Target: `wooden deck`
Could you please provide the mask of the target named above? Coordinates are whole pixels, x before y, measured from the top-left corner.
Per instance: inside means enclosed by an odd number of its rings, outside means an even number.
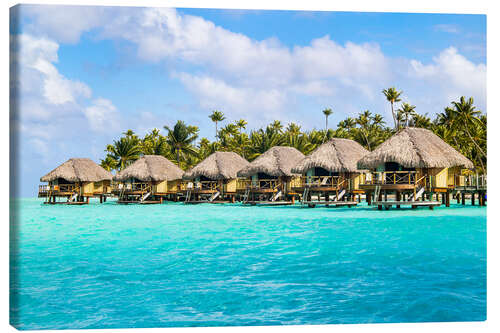
[[[350,207],[355,206],[359,203],[356,201],[305,201],[301,203],[305,206],[306,205],[310,208],[314,208],[319,205],[330,207],[330,206],[335,207],[345,206]]]
[[[118,200],[117,203],[120,204],[161,204],[162,202],[163,201],[154,200],[156,201],[148,200],[142,201],[142,202],[138,200]]]
[[[200,200],[194,201],[194,200],[192,201],[184,201],[184,204],[200,204],[204,203],[215,204],[223,204],[232,203],[231,201],[227,200],[216,200],[212,201],[206,200]]]
[[[363,190],[375,190],[376,187],[380,187],[380,190],[412,190],[414,189],[418,186],[414,184],[360,184],[359,187]]]
[[[242,204],[248,205],[255,206],[280,206],[293,205],[294,203],[290,201],[249,201]]]
[[[55,205],[59,204],[60,205],[85,205],[89,203],[87,201],[81,202],[74,201],[70,202],[61,201],[57,202],[49,202],[45,201],[44,204]]]
[[[395,206],[398,208],[402,206],[411,206],[412,209],[416,209],[418,207],[427,207],[432,210],[433,208],[441,205],[442,203],[438,201],[374,201],[373,200],[372,205],[377,206],[380,211],[384,206],[387,210],[388,209],[393,206]]]

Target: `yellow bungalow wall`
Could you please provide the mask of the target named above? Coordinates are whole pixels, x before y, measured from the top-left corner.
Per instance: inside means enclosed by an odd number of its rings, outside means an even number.
[[[225,192],[236,192],[237,185],[237,181],[236,179],[232,179],[228,181],[225,187]]]
[[[153,193],[163,193],[167,192],[167,181],[162,181],[153,185]]]
[[[446,188],[446,187],[455,185],[455,176],[460,174],[461,169],[457,167],[451,168],[432,168],[427,170],[427,174],[432,177],[432,187],[441,187]],[[418,170],[420,174],[424,174],[424,170]]]
[[[351,190],[355,190],[359,189],[359,185],[363,183],[362,182],[364,178],[362,174],[353,174],[351,177],[352,183],[351,181],[352,186]]]
[[[83,195],[93,195],[94,191],[94,182],[85,182],[87,183],[83,183],[80,190],[80,194]]]

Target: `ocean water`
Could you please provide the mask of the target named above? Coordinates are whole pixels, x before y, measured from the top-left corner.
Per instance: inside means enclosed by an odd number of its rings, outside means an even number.
[[[20,329],[115,328],[187,326],[265,325],[453,321],[480,321],[486,319],[486,207],[453,205],[449,208],[378,211],[363,204],[354,208],[247,207],[239,205],[185,205],[178,203],[121,206],[111,201],[103,204],[94,201],[88,206],[49,206],[36,199],[19,199],[11,202],[11,324]]]

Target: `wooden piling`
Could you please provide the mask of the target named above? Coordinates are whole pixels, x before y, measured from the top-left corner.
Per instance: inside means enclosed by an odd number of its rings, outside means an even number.
[[[474,206],[475,204],[475,194],[473,191],[471,194],[471,205]],[[480,196],[480,194],[477,195]]]
[[[465,192],[462,192],[461,195],[461,201],[462,205],[465,205]]]
[[[448,207],[450,207],[450,192],[448,191],[447,190],[446,195],[445,206]]]
[[[400,201],[401,199],[401,193],[398,191],[396,191],[396,201]],[[399,209],[402,207],[399,205],[397,205],[396,208]]]

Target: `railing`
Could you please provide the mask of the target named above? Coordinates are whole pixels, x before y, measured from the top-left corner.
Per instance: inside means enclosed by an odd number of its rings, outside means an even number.
[[[62,184],[60,185],[39,185],[39,193],[43,193],[54,192],[54,193],[61,192],[76,192],[80,189],[77,185],[73,184]]]
[[[365,176],[364,184],[374,184],[389,185],[387,184],[401,185],[405,184],[412,185],[418,184],[426,180],[425,177],[417,178],[417,171],[387,171],[385,172],[375,172],[371,173],[371,177],[369,176]]]
[[[237,182],[237,189],[245,189],[249,188],[254,189],[276,189],[281,186],[281,181],[277,179],[262,179],[256,180],[242,179],[238,179]]]
[[[216,191],[218,188],[218,182],[216,181],[200,181],[196,182],[188,182],[184,187],[188,190],[193,190],[191,189],[198,190],[203,190]]]
[[[112,187],[113,191],[128,192],[147,192],[150,188],[150,184],[140,182],[142,183],[117,183],[112,185]]]
[[[306,176],[301,178],[301,185],[303,186],[326,187],[338,187],[344,184],[346,180],[344,177],[340,176]]]
[[[473,175],[456,175],[454,181],[454,185],[460,187],[474,187],[479,189],[480,188],[486,188],[487,186],[487,175],[482,175],[477,174]]]

